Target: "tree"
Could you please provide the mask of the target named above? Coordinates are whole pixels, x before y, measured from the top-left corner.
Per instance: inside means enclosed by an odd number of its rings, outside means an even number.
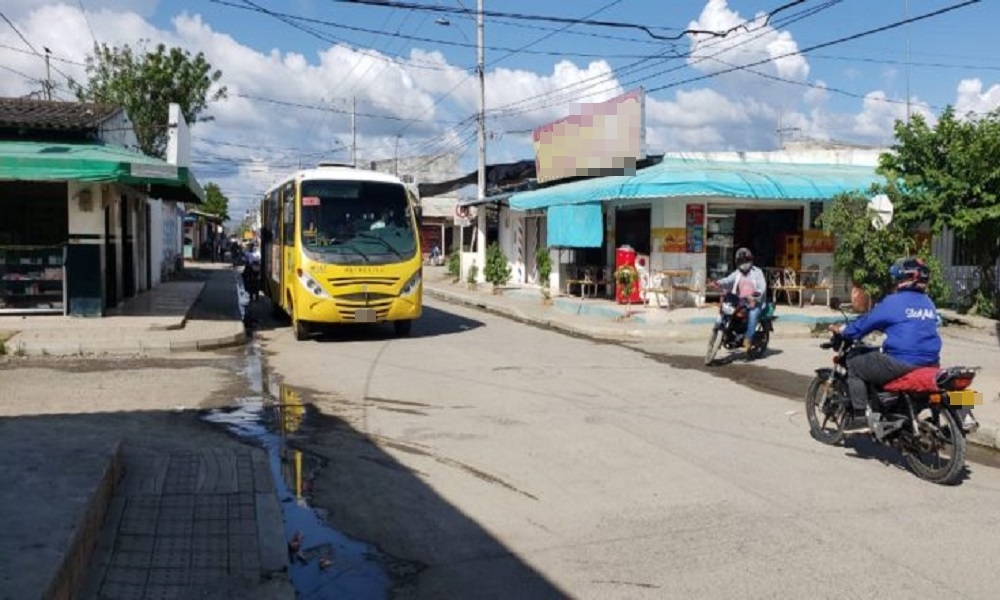
[[[213,70],[201,52],[193,57],[188,51],[159,44],[154,51],[135,52],[128,44],[118,48],[95,43],[93,53],[86,60],[87,83],[83,85],[71,79],[68,84],[79,100],[123,107],[132,121],[140,148],[145,154],[161,158],[165,157],[168,135],[167,124],[170,103],[177,103],[186,121],[191,124],[212,119],[204,114],[209,102],[227,98],[227,87],[216,85],[222,75],[221,70]]]
[[[493,242],[487,247],[486,260],[484,271],[484,278],[493,285],[494,292],[498,291],[500,286],[505,285],[509,280],[511,276],[511,270],[505,255],[497,242]]]
[[[1000,254],[1000,170],[996,167],[1000,154],[1000,110],[981,117],[971,115],[961,118],[956,116],[953,108],[947,107],[935,127],[930,127],[922,116],[916,115],[907,123],[897,121],[895,125],[896,142],[889,151],[881,155],[878,170],[888,181],[887,191],[895,206],[895,219],[904,227],[928,222],[933,233],[940,233],[947,227],[968,243],[981,278],[977,304],[992,315],[997,315],[996,281],[995,270]]]
[[[229,220],[228,209],[229,199],[221,191],[219,185],[213,182],[209,182],[204,186],[205,196],[205,202],[198,207],[202,212],[210,214],[221,216],[225,222]]]
[[[891,289],[893,283],[889,274],[889,266],[900,257],[914,255],[927,261],[932,273],[928,294],[938,303],[947,301],[950,289],[943,279],[943,270],[939,262],[932,254],[929,244],[919,242],[895,220],[887,227],[877,228],[872,224],[876,214],[870,207],[868,195],[860,193],[838,194],[819,218],[824,231],[837,235],[837,241],[834,252],[834,262],[837,269],[849,276],[854,284],[862,289],[875,302]]]

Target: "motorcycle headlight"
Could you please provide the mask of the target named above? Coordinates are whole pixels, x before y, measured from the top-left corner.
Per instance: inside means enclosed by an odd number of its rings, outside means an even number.
[[[298,278],[305,288],[318,298],[330,298],[331,296],[310,276],[300,269],[298,272]]]
[[[400,297],[404,297],[412,295],[418,288],[421,282],[421,272],[418,270],[403,286],[400,292]]]

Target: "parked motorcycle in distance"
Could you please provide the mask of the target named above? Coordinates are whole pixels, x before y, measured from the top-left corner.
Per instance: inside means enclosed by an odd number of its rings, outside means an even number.
[[[726,293],[720,301],[720,317],[713,326],[705,358],[705,365],[709,366],[713,364],[720,349],[724,347],[728,350],[732,350],[742,347],[745,338],[747,326],[747,307],[741,304],[737,295],[732,293]],[[778,318],[774,314],[774,305],[769,303],[763,306],[760,317],[757,324],[753,342],[747,354],[748,360],[762,357],[768,348],[770,335],[773,331],[773,321]]]
[[[878,443],[892,448],[901,453],[910,469],[920,478],[939,484],[952,484],[957,482],[964,471],[967,446],[966,436],[978,429],[979,425],[972,414],[972,405],[981,403],[982,394],[969,388],[979,368],[957,366],[948,368],[921,367],[887,384],[870,396],[871,410],[869,435]],[[835,333],[820,347],[834,350],[833,368],[818,368],[805,397],[806,412],[812,437],[824,444],[835,445],[845,439],[844,422],[852,410],[847,385],[847,359],[873,348]],[[840,308],[839,303],[832,303],[833,308]]]

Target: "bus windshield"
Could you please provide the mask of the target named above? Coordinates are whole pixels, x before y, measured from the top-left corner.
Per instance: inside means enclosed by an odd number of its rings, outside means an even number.
[[[416,254],[416,236],[413,228],[411,213],[404,187],[399,184],[382,182],[331,180],[306,180],[301,183],[301,233],[303,247],[310,252],[323,255],[321,261],[339,264],[377,263],[383,264],[408,260]]]

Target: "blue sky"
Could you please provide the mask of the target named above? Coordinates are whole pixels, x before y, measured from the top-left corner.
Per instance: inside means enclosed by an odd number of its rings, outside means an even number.
[[[614,28],[490,17],[486,24],[489,161],[532,158],[530,138],[523,132],[567,114],[575,102],[602,100],[642,84],[648,90],[646,124],[650,150],[763,150],[777,148],[779,124],[791,135],[875,145],[890,144],[893,120],[904,115],[908,81],[913,110],[932,117],[946,104],[973,111],[988,111],[1000,105],[1000,51],[991,43],[1000,15],[1000,3],[987,0],[925,21],[800,55],[796,51],[878,27],[957,4],[960,0],[873,0],[808,0],[776,14],[768,25],[757,15],[787,3],[783,0],[549,0],[486,0],[486,10],[643,24],[659,35],[675,35],[690,27],[719,31],[741,23],[746,26],[722,39],[684,35],[677,41],[656,40],[637,28]],[[329,0],[223,0],[236,6],[202,0],[5,0],[1,9],[30,43],[51,48],[61,72],[78,77],[93,37],[114,44],[159,41],[204,53],[221,70],[231,98],[210,109],[216,120],[194,126],[196,167],[201,181],[219,180],[238,208],[249,205],[269,182],[300,163],[310,164],[320,157],[347,159],[350,142],[350,98],[357,98],[359,156],[370,160],[404,156],[455,153],[462,169],[475,167],[474,125],[468,119],[476,110],[474,21],[469,16],[351,4]],[[45,66],[4,22],[0,24],[0,95],[23,95],[37,88]],[[315,36],[252,9],[251,4],[290,15],[319,33]],[[408,0],[428,6],[475,9],[475,0]],[[761,61],[756,74],[743,70],[719,75],[719,69]],[[909,36],[911,67],[905,66]]]

